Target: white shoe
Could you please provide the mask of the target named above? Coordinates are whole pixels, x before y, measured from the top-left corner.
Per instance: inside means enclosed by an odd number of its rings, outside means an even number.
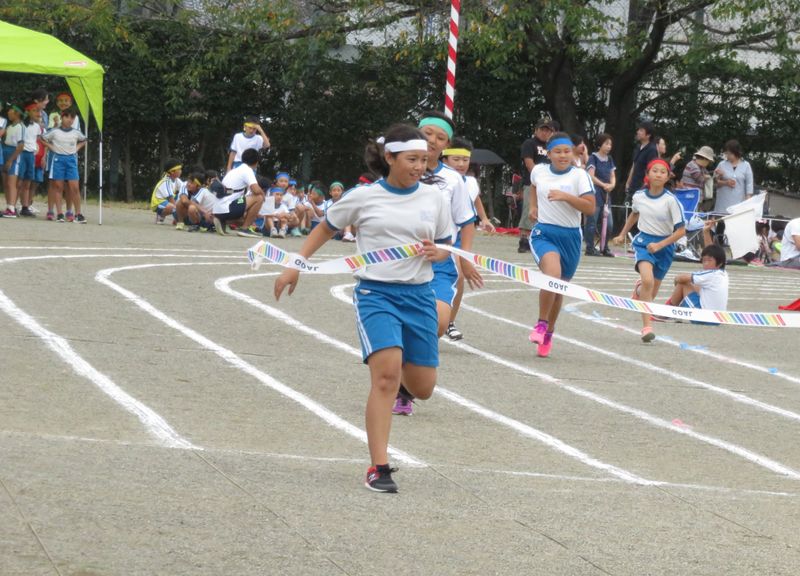
[[[356,240],[354,236],[349,232],[346,232],[343,237],[341,241],[348,242],[355,242]]]
[[[287,229],[286,227],[282,227],[277,233],[275,237],[278,238],[285,238],[287,233]]]

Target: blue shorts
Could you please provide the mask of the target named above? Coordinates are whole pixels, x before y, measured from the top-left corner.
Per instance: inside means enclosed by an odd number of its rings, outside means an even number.
[[[25,151],[23,150],[18,157],[13,169],[9,173],[15,176],[20,180],[34,180],[35,176],[35,157],[33,152]]]
[[[559,253],[561,265],[561,279],[570,280],[574,275],[581,257],[582,233],[581,228],[573,228],[543,223],[537,223],[531,231],[529,240],[530,248],[536,263],[540,265],[541,258],[549,252]]]
[[[78,164],[76,156],[71,154],[56,154],[51,152],[48,164],[48,170],[51,180],[62,181],[79,180],[79,175]]]
[[[440,262],[432,262],[432,268],[435,276],[431,282],[431,286],[435,295],[435,299],[442,302],[452,307],[457,291],[458,271],[455,264],[454,258],[452,255],[447,259]]]
[[[702,308],[700,300],[700,296],[698,292],[692,291],[686,296],[680,304],[679,307],[695,308],[700,309]]]
[[[657,252],[652,254],[647,251],[647,245],[651,243],[662,241],[667,236],[658,236],[645,233],[640,231],[633,240],[633,247],[635,255],[635,268],[638,272],[638,266],[640,261],[650,262],[653,267],[654,278],[658,280],[663,280],[670,268],[673,260],[674,252],[674,244],[668,246]]]
[[[16,147],[3,144],[2,146],[3,152],[3,170],[6,171],[4,166],[5,160],[10,158],[16,150]],[[13,161],[7,172],[12,175],[15,169],[18,162],[18,158]]]
[[[438,366],[438,321],[435,298],[430,283],[418,284],[404,284],[386,283],[367,280],[360,280],[354,289],[353,300],[356,312],[357,329],[362,349],[362,358],[365,364],[372,353],[395,346],[402,349],[403,361],[420,366],[433,367]]]
[[[163,212],[165,207],[170,203],[168,199],[166,199],[156,206],[155,212],[160,216]]]

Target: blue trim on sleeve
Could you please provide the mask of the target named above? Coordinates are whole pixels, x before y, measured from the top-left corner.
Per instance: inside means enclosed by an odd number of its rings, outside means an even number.
[[[674,225],[673,232],[678,230],[680,228],[684,228],[685,226],[685,221],[682,221]]]
[[[328,220],[327,215],[326,216],[324,222],[330,228],[335,231],[339,231],[340,229],[335,226]]]
[[[452,242],[452,238],[450,237],[445,237],[447,238],[443,238],[434,240],[435,245],[436,244],[451,244]]]
[[[465,221],[462,223],[456,223],[456,225],[460,228],[462,228],[468,224],[473,223],[478,219],[474,216],[469,219]]]

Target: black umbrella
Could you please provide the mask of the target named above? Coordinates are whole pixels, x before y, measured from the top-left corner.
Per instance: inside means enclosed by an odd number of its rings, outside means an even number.
[[[471,164],[484,165],[504,165],[506,163],[499,155],[492,151],[487,149],[474,149],[471,154],[470,161]]]

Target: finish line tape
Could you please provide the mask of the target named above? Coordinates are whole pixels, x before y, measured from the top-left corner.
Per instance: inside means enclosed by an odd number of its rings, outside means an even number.
[[[533,270],[498,259],[465,251],[448,245],[437,246],[464,258],[480,268],[498,275],[539,289],[561,294],[583,301],[634,312],[644,313],[682,320],[713,324],[760,327],[779,327],[800,328],[800,314],[719,311],[680,307],[639,301],[594,290],[566,281],[554,278]],[[309,273],[324,274],[335,274],[350,273],[369,265],[415,257],[422,253],[422,244],[411,244],[393,247],[316,263],[312,263],[301,256],[287,252],[262,239],[248,250],[248,258],[254,271],[265,261]]]

